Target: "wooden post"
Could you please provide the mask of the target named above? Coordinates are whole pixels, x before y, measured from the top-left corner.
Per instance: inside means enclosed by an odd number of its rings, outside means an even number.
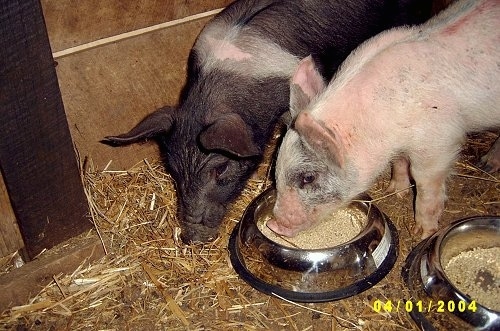
[[[20,250],[24,245],[17,222],[5,185],[2,174],[0,172],[0,257],[4,257]]]
[[[51,51],[39,0],[0,0],[0,166],[13,208],[18,220],[28,254],[32,258],[45,248],[49,248],[90,228],[91,224],[88,218],[88,207],[81,180],[70,133],[64,110]]]

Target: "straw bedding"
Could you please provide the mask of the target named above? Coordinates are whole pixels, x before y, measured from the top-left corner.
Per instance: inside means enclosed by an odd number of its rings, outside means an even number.
[[[260,293],[240,279],[230,265],[227,248],[229,235],[251,200],[269,185],[269,156],[248,184],[242,195],[232,206],[222,226],[220,236],[211,244],[186,246],[181,243],[175,210],[176,198],[172,180],[157,160],[145,160],[128,170],[115,172],[95,168],[90,160],[82,165],[82,175],[91,210],[90,217],[96,228],[80,238],[99,235],[108,254],[94,263],[85,262],[70,275],[54,275],[52,282],[22,306],[15,307],[2,313],[0,320],[1,327],[8,330],[283,330],[398,330],[417,329],[405,311],[376,313],[372,303],[376,300],[396,302],[409,297],[400,277],[401,268],[407,255],[421,239],[410,234],[413,223],[412,192],[403,198],[383,195],[388,183],[389,172],[379,179],[369,192],[380,208],[392,219],[399,231],[400,245],[398,261],[392,271],[378,285],[356,296],[335,302],[311,304],[297,304]],[[485,174],[471,165],[488,149],[495,137],[493,133],[470,138],[465,150],[449,179],[447,208],[441,220],[441,227],[456,219],[473,215],[500,214],[500,176]],[[6,262],[4,270],[11,266]]]

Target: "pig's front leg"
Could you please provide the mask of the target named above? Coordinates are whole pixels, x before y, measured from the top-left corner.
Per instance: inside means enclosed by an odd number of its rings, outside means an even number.
[[[500,170],[500,137],[498,137],[491,148],[490,149],[487,154],[484,155],[481,159],[479,163],[479,167],[483,170],[487,172],[492,173],[496,172]]]
[[[398,197],[402,197],[407,194],[410,187],[410,182],[409,163],[407,159],[403,157],[398,158],[393,160],[392,165],[391,179],[389,185],[386,190],[386,193],[397,193]]]
[[[446,199],[446,180],[449,167],[432,167],[427,161],[426,164],[421,164],[416,166],[412,163],[411,171],[416,184],[415,217],[415,226],[412,233],[417,234],[422,230],[421,238],[424,239],[428,237],[438,230],[438,221],[443,212]]]

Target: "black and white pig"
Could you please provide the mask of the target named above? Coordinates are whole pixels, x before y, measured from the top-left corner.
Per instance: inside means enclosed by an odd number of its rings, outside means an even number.
[[[241,0],[233,3],[211,20],[200,33],[190,53],[188,64],[187,80],[177,107],[164,107],[149,115],[128,133],[104,138],[103,142],[112,145],[124,145],[151,139],[159,143],[165,165],[175,181],[179,204],[178,209],[183,241],[208,241],[215,238],[229,203],[237,197],[262,158],[263,150],[280,116],[288,110],[289,98],[289,80],[301,59],[312,54],[324,77],[329,80],[340,64],[355,47],[368,38],[390,27],[424,22],[430,15],[431,0]]]
[[[468,132],[500,128],[500,0],[460,0],[427,23],[411,28],[396,28],[382,33],[364,43],[349,56],[327,88],[310,57],[302,60],[291,81],[291,108],[296,117],[292,128],[287,131],[278,154],[276,168],[277,199],[274,209],[275,219],[267,223],[275,232],[288,236],[292,236],[322,219],[325,215],[369,189],[379,175],[393,162],[393,175],[389,188],[395,192],[410,187],[410,173],[416,184],[415,217],[415,234],[422,230],[422,239],[435,232],[445,204],[445,181]],[[497,141],[492,151],[499,146]]]

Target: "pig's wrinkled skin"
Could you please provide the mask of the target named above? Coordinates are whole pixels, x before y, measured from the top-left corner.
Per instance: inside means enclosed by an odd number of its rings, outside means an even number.
[[[276,219],[267,223],[272,230],[283,235],[291,236],[319,221],[323,217],[370,187],[392,161],[393,171],[389,190],[396,191],[407,189],[410,184],[410,172],[416,184],[415,217],[414,233],[422,232],[422,238],[426,238],[438,229],[438,221],[443,211],[446,197],[445,181],[468,132],[500,128],[500,2],[496,0],[469,0],[458,2],[425,24],[412,28],[398,28],[384,32],[363,44],[349,56],[327,88],[310,58],[302,60],[291,82],[291,111],[296,118],[291,129],[287,131],[278,154],[276,168],[277,200],[274,209]],[[486,159],[498,159],[498,140]]]
[[[164,107],[149,115],[127,134],[107,137],[103,142],[112,145],[124,145],[151,139],[159,143],[165,166],[175,181],[179,204],[178,214],[182,229],[181,237],[185,242],[200,241],[205,242],[215,238],[227,207],[239,194],[262,158],[263,151],[280,116],[288,110],[289,96],[289,81],[300,59],[311,53],[325,78],[331,78],[339,65],[355,47],[368,38],[390,27],[424,22],[430,15],[431,0],[294,0],[283,1],[271,0],[241,0],[232,4],[208,23],[198,37],[189,56],[187,79],[178,107]]]

